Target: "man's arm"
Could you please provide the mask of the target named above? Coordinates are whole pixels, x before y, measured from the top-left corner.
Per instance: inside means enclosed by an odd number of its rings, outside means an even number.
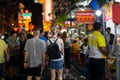
[[[45,53],[43,51],[42,56],[42,66],[45,67]]]
[[[103,55],[108,56],[107,50],[106,47],[99,47],[99,49]]]
[[[24,58],[24,62],[27,62],[28,54],[27,50],[26,52],[25,50]]]
[[[7,62],[9,61],[10,57],[9,49],[7,48],[5,51],[6,58]]]
[[[64,44],[62,38],[61,40],[61,50],[64,57]]]
[[[106,46],[106,42],[104,36],[102,36],[98,38],[98,41],[99,49],[103,55],[106,55],[104,56],[108,57],[108,54]]]
[[[28,53],[29,52],[25,51],[24,58],[24,68],[27,68],[28,65],[27,65]]]

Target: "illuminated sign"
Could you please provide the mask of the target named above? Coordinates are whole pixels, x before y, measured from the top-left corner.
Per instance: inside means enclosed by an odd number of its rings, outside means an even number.
[[[28,18],[29,18],[33,15],[30,13],[23,13],[22,15],[25,19]]]
[[[76,21],[82,23],[93,23],[95,20],[95,15],[94,11],[90,10],[91,11],[79,11],[75,12]]]
[[[19,13],[18,16],[18,25],[19,27],[23,27],[24,26],[26,31],[30,30],[29,29],[29,22],[31,22],[31,19],[32,13],[21,13],[23,14]]]

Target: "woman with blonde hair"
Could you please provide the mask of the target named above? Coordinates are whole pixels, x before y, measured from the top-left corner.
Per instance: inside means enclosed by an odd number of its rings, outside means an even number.
[[[49,61],[48,65],[50,69],[51,75],[51,80],[55,80],[56,76],[56,71],[58,75],[58,80],[63,80],[63,75],[62,77],[63,73],[63,61],[64,57],[63,59],[64,55],[64,47],[63,40],[60,38],[58,38],[57,33],[54,31],[52,31],[52,37],[48,39],[46,43],[47,43],[47,48],[51,43],[52,41],[52,43],[56,41],[57,45],[58,45],[59,49],[62,53],[60,58],[56,59],[49,59]],[[50,43],[50,41],[51,41],[51,42]],[[52,53],[51,52],[51,54],[52,54]]]

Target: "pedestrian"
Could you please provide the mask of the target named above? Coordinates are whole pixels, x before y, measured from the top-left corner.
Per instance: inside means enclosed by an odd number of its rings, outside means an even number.
[[[102,32],[102,24],[99,22],[95,22],[93,25],[94,28],[92,33],[88,36],[88,42],[90,51],[89,54],[90,61],[89,62],[89,68],[90,80],[103,80],[105,77],[105,60],[107,56],[107,52],[106,45],[105,37],[103,36],[101,32]]]
[[[109,55],[113,54],[112,53],[113,48],[112,50],[112,48],[114,40],[114,34],[111,33],[111,28],[109,27],[107,27],[106,30],[107,33],[106,34],[107,46]]]
[[[71,47],[72,53],[72,61],[78,61],[79,57],[78,59],[79,50],[79,46],[80,47],[78,43],[77,44],[77,40],[74,40]]]
[[[86,38],[84,38],[84,42],[83,43],[80,47],[80,51],[81,49],[80,53],[80,57],[81,61],[80,59],[81,63],[82,67],[84,63],[88,56],[89,51],[88,44],[88,39]]]
[[[66,56],[64,56],[65,70],[65,76],[66,78],[70,76],[69,71],[70,73],[71,65],[71,44],[70,40],[67,36],[67,32],[63,32],[62,36],[60,37],[63,39],[64,45],[64,55]]]
[[[51,80],[55,80],[56,78],[56,71],[58,75],[58,80],[63,80],[63,63],[64,57],[63,59],[64,55],[64,47],[63,40],[62,39],[57,37],[57,32],[56,31],[52,31],[52,37],[51,38],[47,40],[47,48],[51,43],[52,42],[53,43],[54,42],[58,45],[59,49],[62,53],[63,54],[60,54],[61,57],[57,59],[49,59],[49,64],[48,64],[50,69],[51,75]],[[50,43],[50,41],[51,41],[51,42]],[[51,52],[51,54],[52,54],[52,53]],[[56,54],[57,54],[57,53],[56,52]]]
[[[82,75],[80,77],[83,79],[87,79],[89,75],[89,58],[87,58],[84,63],[82,67]]]
[[[80,48],[81,48],[82,52],[81,50],[80,56],[81,54],[80,60],[81,58],[82,70],[82,75],[80,77],[84,79],[87,79],[89,71],[88,72],[89,62],[89,57],[88,59],[89,53],[88,40],[87,36],[85,39],[84,37],[84,41]]]
[[[42,29],[40,29],[40,32],[39,39],[43,41],[44,43],[44,47],[46,51],[46,42],[47,40],[45,36],[44,38],[44,30]],[[43,66],[41,69],[41,77],[43,77],[43,72],[45,68]],[[45,59],[45,66],[47,66],[48,62],[46,56]]]
[[[47,40],[45,36],[44,35],[44,30],[41,29],[40,31],[40,35],[39,38],[43,40],[44,40],[45,44],[46,43],[46,39]]]
[[[24,67],[23,65],[24,61],[24,49],[27,38],[27,37],[24,33],[20,33],[19,35],[20,47],[20,71],[23,71]]]
[[[10,60],[7,64],[7,66],[9,69],[10,78],[14,77],[12,76],[17,76],[19,71],[20,61],[20,55],[19,57],[20,50],[19,52],[20,44],[18,37],[17,39],[17,34],[13,29],[11,32],[10,30],[10,35],[8,39],[5,41],[7,42],[10,53]]]
[[[79,37],[79,35],[76,30],[73,30],[72,39],[73,40],[74,40]]]
[[[8,48],[7,45],[4,40],[3,41],[0,37],[0,80],[4,80],[4,72],[5,62],[7,61],[8,63],[10,56],[8,52]],[[1,33],[0,32],[0,34],[1,34]],[[5,56],[6,56],[6,57],[5,58]]]
[[[24,67],[27,71],[27,80],[32,80],[33,75],[36,79],[36,80],[40,80],[40,78],[41,68],[45,66],[45,53],[44,42],[43,41],[39,39],[39,35],[40,35],[39,29],[37,29],[35,28],[33,32],[34,37],[27,40],[27,42],[26,42],[24,50],[25,50],[24,63]]]

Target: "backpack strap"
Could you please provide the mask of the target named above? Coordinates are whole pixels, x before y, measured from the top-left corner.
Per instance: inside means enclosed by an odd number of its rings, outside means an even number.
[[[48,39],[51,44],[52,44],[52,41],[49,39]]]
[[[55,44],[56,42],[58,39],[58,38],[54,41]]]
[[[52,41],[49,39],[48,39],[51,44],[52,44]],[[54,41],[55,44],[56,42],[58,39],[58,38]]]

